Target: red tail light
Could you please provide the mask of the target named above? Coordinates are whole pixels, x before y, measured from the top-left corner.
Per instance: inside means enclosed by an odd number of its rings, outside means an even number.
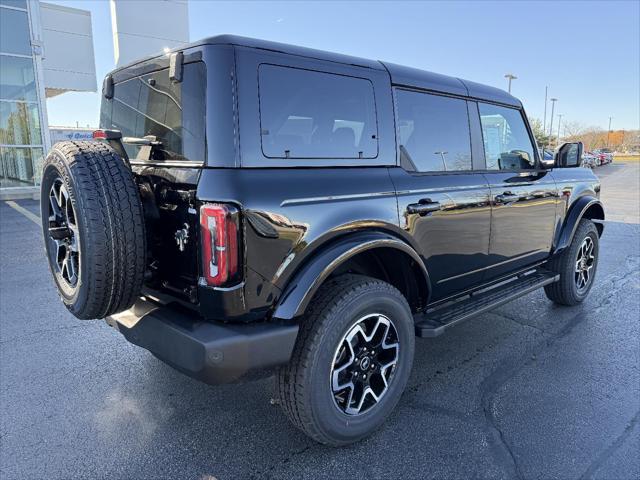
[[[93,139],[98,140],[117,140],[122,138],[121,132],[117,130],[100,129],[93,131],[92,135]]]
[[[238,270],[238,230],[233,208],[224,205],[210,204],[204,204],[200,209],[201,238],[203,269],[203,277],[207,285],[214,286],[221,286],[227,284],[237,276]]]

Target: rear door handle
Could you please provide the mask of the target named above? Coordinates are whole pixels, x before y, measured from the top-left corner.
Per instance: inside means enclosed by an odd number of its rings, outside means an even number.
[[[441,210],[442,206],[439,202],[433,202],[429,199],[425,199],[419,203],[415,203],[407,205],[407,213],[412,214],[426,215],[426,214]]]
[[[503,194],[497,195],[494,200],[498,203],[512,203],[518,201],[521,197],[510,192],[504,192]]]

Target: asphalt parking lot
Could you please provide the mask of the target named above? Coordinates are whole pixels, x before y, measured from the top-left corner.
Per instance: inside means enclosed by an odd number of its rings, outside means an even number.
[[[278,406],[270,404],[274,382],[270,379],[242,385],[210,387],[177,373],[147,352],[127,343],[120,334],[101,321],[80,322],[67,313],[57,296],[46,265],[34,201],[16,201],[18,208],[2,201],[0,211],[0,479],[47,478],[181,478],[185,479],[236,478],[486,478],[567,479],[578,478],[619,479],[640,477],[640,161],[602,166],[595,171],[603,179],[602,195],[608,215],[595,287],[587,301],[575,308],[556,307],[539,291],[457,327],[437,339],[418,339],[411,382],[396,412],[379,432],[364,442],[340,450],[317,445],[287,423]]]

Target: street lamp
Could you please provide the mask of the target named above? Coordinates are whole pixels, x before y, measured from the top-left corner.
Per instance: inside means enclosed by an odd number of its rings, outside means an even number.
[[[555,98],[551,98],[550,100],[552,104],[551,113],[550,125],[549,132],[549,137],[553,136],[552,135],[553,129],[553,121],[555,102],[559,99]]]
[[[518,77],[510,73],[506,74],[503,76],[508,79],[508,92],[511,93],[511,86],[512,80],[517,79]]]
[[[545,86],[545,95],[544,108],[543,127],[543,133],[547,132],[546,131],[546,120],[547,114],[548,94],[548,86]]]
[[[562,114],[558,114],[558,130],[556,143],[556,147],[560,146],[559,145],[560,136],[561,126],[561,119],[563,115]]]
[[[609,116],[609,123],[607,135],[607,148],[609,148],[609,143],[611,128],[611,124],[612,118],[613,117]]]

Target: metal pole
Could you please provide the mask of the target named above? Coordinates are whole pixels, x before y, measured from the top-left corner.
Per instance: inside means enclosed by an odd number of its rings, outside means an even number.
[[[508,79],[508,92],[511,93],[511,86],[512,80],[517,79],[518,77],[510,73],[506,74],[503,76]]]
[[[547,113],[548,93],[548,86],[545,86],[545,97],[544,108],[543,127],[543,134],[546,133],[546,119]]]
[[[612,118],[613,117],[609,116],[609,123],[607,135],[607,141],[606,145],[608,149],[609,147],[609,143],[611,128],[611,124]]]
[[[551,139],[551,138],[553,130],[553,121],[555,102],[559,99],[555,98],[551,98],[550,100],[552,104],[551,115],[550,124],[549,133],[550,141]]]
[[[558,130],[556,142],[556,147],[560,146],[559,145],[560,136],[561,126],[561,119],[563,115],[562,114],[558,114]]]

